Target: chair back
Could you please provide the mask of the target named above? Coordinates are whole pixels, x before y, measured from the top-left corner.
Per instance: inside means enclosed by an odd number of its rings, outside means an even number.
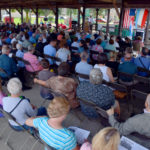
[[[53,60],[54,61],[62,62],[62,60],[60,58],[52,56],[50,56],[46,54],[44,54],[44,58],[49,58]]]
[[[115,83],[110,83],[112,82],[108,83],[108,87],[109,86],[115,89],[116,90],[123,92],[128,92],[128,90],[126,86],[121,84]]]
[[[78,73],[76,73],[77,76],[84,79],[89,80],[89,75]]]
[[[148,74],[149,77],[150,75],[150,71],[148,69],[140,67],[137,67],[138,72],[144,72]]]
[[[132,100],[135,99],[146,100],[148,94],[134,89],[131,91],[132,99]]]
[[[72,46],[70,47],[71,51],[74,50],[78,51],[77,50],[80,48]]]
[[[142,83],[150,85],[150,79],[148,78],[136,75],[134,75],[133,79],[134,77],[134,81],[135,80]]]

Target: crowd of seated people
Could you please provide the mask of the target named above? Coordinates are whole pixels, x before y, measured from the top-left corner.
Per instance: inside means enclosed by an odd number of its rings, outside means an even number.
[[[133,43],[128,36],[124,39],[120,37],[110,36],[104,36],[102,32],[99,34],[86,33],[78,31],[59,31],[53,30],[48,26],[41,25],[37,27],[35,26],[25,24],[16,26],[14,24],[9,27],[3,24],[4,25],[0,25],[0,32],[2,32],[0,40],[0,46],[2,46],[0,58],[0,76],[2,80],[8,81],[7,88],[11,96],[5,96],[1,89],[0,103],[5,111],[11,113],[21,125],[27,129],[37,128],[39,131],[40,137],[50,146],[56,149],[76,150],[80,148],[77,143],[75,135],[68,129],[62,126],[63,121],[66,117],[70,109],[74,109],[80,106],[82,113],[89,117],[96,118],[100,116],[95,109],[79,101],[81,99],[93,103],[107,112],[109,117],[108,121],[113,128],[106,128],[100,131],[93,139],[91,144],[87,142],[81,146],[81,150],[87,149],[91,150],[108,149],[117,150],[120,138],[118,134],[125,135],[135,132],[150,137],[148,128],[141,128],[149,123],[149,95],[146,99],[144,113],[130,118],[124,123],[119,123],[115,117],[114,112],[119,113],[120,109],[119,102],[115,100],[114,90],[105,84],[105,82],[112,83],[117,82],[114,77],[117,77],[117,72],[122,72],[133,75],[136,74],[144,77],[148,77],[148,73],[138,72],[138,67],[150,70],[150,63],[149,50],[144,45],[139,37]],[[32,74],[35,73],[34,83],[40,84],[40,94],[43,99],[48,99],[50,103],[47,109],[43,108],[37,108],[26,98],[21,96],[21,92],[25,87],[26,82],[25,77],[27,72]],[[121,76],[118,83],[130,86],[133,82],[133,78]],[[78,83],[76,80],[76,73],[89,76],[89,79],[85,79],[80,77]],[[12,121],[9,121],[11,127],[17,130],[21,130],[19,126]],[[99,52],[91,57],[91,51]],[[133,46],[136,42],[141,44],[136,44],[137,49]],[[59,58],[60,61],[54,59],[52,58]],[[134,57],[134,53],[136,53],[136,57]],[[138,127],[138,120],[140,124]],[[21,58],[18,60],[15,58]]]

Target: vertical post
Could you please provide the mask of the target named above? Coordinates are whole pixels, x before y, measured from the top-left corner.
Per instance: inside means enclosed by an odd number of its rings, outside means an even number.
[[[57,6],[56,7],[56,11],[55,18],[56,30],[57,32],[58,30],[58,18],[59,16],[58,15],[59,11],[58,13],[59,10]]]
[[[106,31],[106,35],[108,35],[109,31],[109,27],[110,15],[110,9],[108,9],[107,14],[107,22]]]
[[[23,25],[23,8],[21,8],[21,22]]]
[[[145,31],[145,44],[148,44],[149,40],[148,36],[149,38],[149,32],[150,18],[150,9],[148,9],[149,11],[147,19],[147,23]]]
[[[118,35],[121,36],[122,30],[123,21],[124,15],[124,0],[122,0],[121,12],[120,15],[119,26],[118,31]]]
[[[9,7],[9,21],[11,24],[11,9]]]
[[[84,30],[85,20],[85,7],[83,7],[83,11],[82,22],[82,30]]]
[[[97,32],[98,24],[98,15],[99,9],[96,9],[96,24],[95,29]]]
[[[2,21],[2,17],[1,10],[0,8],[0,21]]]
[[[80,8],[78,8],[78,28],[80,31]]]
[[[36,8],[36,24],[38,27],[38,8]]]

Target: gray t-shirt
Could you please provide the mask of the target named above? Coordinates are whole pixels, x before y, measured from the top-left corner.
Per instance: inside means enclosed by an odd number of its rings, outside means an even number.
[[[37,109],[33,109],[31,105],[27,99],[23,99],[22,101],[12,113],[12,115],[16,120],[16,121],[22,125],[24,125],[26,120],[30,117],[36,116],[37,114]],[[2,99],[3,103],[3,109],[7,112],[11,112],[19,102],[21,98],[19,97],[14,98],[12,97],[5,97]],[[14,126],[18,126],[18,124],[16,124],[13,120],[9,120],[10,124]]]
[[[77,63],[75,69],[76,72],[79,73],[87,75],[89,75],[91,70],[93,69],[93,66],[87,63],[88,62],[84,62],[80,61],[82,62]],[[85,79],[81,78],[78,79],[81,81],[87,81]]]
[[[55,73],[51,72],[48,70],[43,70],[39,72],[38,77],[39,79],[43,81],[47,81],[49,79],[53,76],[55,76]],[[41,86],[40,87],[40,93],[45,94],[43,95],[47,95],[49,92],[48,88]]]

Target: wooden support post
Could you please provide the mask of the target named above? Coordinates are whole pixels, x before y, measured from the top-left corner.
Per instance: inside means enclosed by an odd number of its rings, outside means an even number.
[[[82,20],[82,30],[84,30],[85,20],[85,7],[83,7],[83,11]]]
[[[56,31],[58,31],[58,19],[59,15],[58,17],[59,13],[58,10],[59,12],[59,10],[57,6],[56,7],[55,20],[56,27]]]
[[[21,22],[23,25],[24,20],[23,22],[23,8],[21,8],[21,13],[20,11],[21,17]]]
[[[98,15],[99,9],[96,9],[96,24],[95,29],[97,32],[98,24]]]
[[[145,44],[149,44],[149,40],[150,42],[149,37],[149,32],[150,18],[150,9],[148,9],[149,11],[147,19],[147,23],[145,31]]]
[[[0,8],[0,21],[2,21],[2,17],[1,10]]]
[[[121,36],[123,23],[124,13],[124,0],[122,0],[121,12],[120,15],[119,26],[118,31],[118,35]]]
[[[11,24],[11,9],[9,7],[9,21]]]
[[[38,8],[36,8],[36,14],[35,12],[36,16],[36,26],[38,26],[38,16],[39,16],[38,12]]]
[[[107,14],[107,22],[106,31],[106,35],[110,34],[109,33],[109,27],[110,15],[110,9],[108,9]]]
[[[80,8],[78,8],[78,28],[80,31]]]

